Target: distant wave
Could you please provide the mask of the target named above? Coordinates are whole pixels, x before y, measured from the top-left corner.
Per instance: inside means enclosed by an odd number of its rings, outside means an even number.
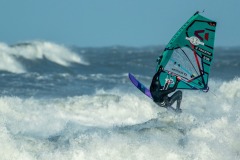
[[[71,65],[71,63],[76,63],[84,65],[89,65],[89,63],[85,61],[78,55],[64,46],[56,44],[51,42],[37,41],[30,41],[32,42],[20,43],[15,45],[11,45],[11,46],[4,43],[0,43],[0,70],[5,71],[16,73],[22,73],[27,72],[26,66],[16,59],[19,58],[23,58],[29,60],[40,60],[45,58],[46,59],[59,65],[67,67]]]
[[[1,43],[0,43],[0,70],[5,71],[16,73],[21,73],[25,72],[25,69],[22,64],[17,61],[14,57],[11,51],[11,49],[7,44]]]

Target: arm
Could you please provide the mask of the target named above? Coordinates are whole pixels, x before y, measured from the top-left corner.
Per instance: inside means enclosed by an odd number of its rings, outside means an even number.
[[[160,72],[157,72],[154,76],[151,83],[150,90],[152,92],[159,90],[161,87],[159,80]]]
[[[160,66],[157,72],[154,76],[152,80],[151,86],[150,87],[150,91],[151,93],[157,91],[161,89],[162,87],[159,80],[160,75],[163,71],[163,67],[161,66]]]

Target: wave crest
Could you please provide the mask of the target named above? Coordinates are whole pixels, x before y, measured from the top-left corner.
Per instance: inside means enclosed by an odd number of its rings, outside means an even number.
[[[31,42],[21,43],[14,45],[10,46],[4,43],[0,43],[0,55],[1,61],[0,66],[0,70],[5,71],[16,73],[22,73],[26,72],[26,67],[20,62],[19,62],[17,58],[22,58],[33,61],[36,60],[46,59],[50,61],[59,65],[67,67],[71,65],[72,63],[76,63],[84,65],[89,65],[89,63],[85,61],[78,55],[72,51],[65,47],[51,42],[33,41]]]

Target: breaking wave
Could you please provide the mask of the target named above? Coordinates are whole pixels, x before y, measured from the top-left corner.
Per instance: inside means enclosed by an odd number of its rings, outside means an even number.
[[[11,46],[4,43],[0,43],[0,57],[1,61],[0,66],[0,70],[5,71],[16,73],[22,73],[27,72],[27,67],[18,59],[21,58],[32,61],[47,59],[47,60],[57,64],[63,66],[67,67],[74,63],[85,65],[89,65],[89,63],[84,60],[81,56],[75,53],[69,49],[63,46],[50,42],[34,41],[30,41],[32,42],[20,43],[15,45],[11,45]]]
[[[1,139],[0,154],[2,159],[74,159],[82,159],[86,160],[94,159],[98,160],[127,159],[155,159],[178,160],[209,159],[211,160],[240,159],[240,144],[238,140],[240,132],[240,112],[239,108],[240,102],[240,78],[228,82],[216,81],[211,80],[210,83],[212,93],[204,94],[206,93],[193,94],[189,91],[184,91],[183,104],[182,102],[183,114],[175,114],[157,106],[150,100],[137,90],[116,89],[106,90],[99,90],[92,95],[87,95],[64,98],[50,99],[41,99],[29,98],[25,99],[16,97],[0,97],[0,135]]]

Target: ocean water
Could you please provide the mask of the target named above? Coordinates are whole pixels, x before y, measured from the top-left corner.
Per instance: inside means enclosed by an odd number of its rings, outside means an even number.
[[[0,160],[54,160],[137,160],[207,160],[236,160],[240,159],[240,143],[239,139],[240,129],[240,48],[236,47],[228,48],[220,47],[216,48],[209,84],[211,92],[205,93],[198,91],[183,91],[183,98],[182,105],[183,113],[177,114],[159,107],[135,88],[128,79],[128,72],[132,73],[148,87],[155,71],[156,59],[163,49],[162,46],[139,47],[139,48],[119,46],[92,48],[83,48],[75,46],[66,46],[50,42],[38,41],[10,45],[0,42]]]

